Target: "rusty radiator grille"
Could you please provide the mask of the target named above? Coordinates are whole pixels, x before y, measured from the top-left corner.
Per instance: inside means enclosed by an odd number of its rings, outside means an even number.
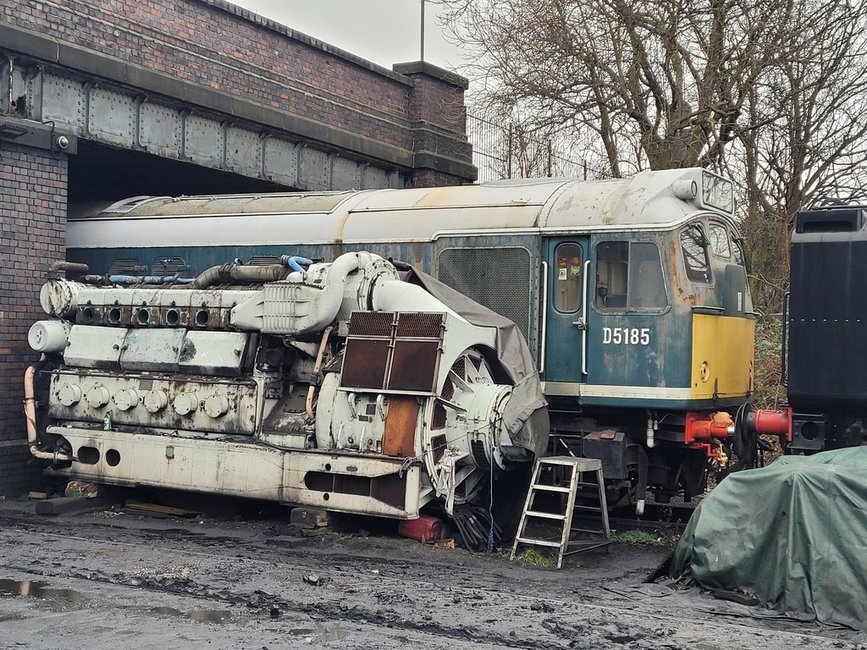
[[[530,295],[531,261],[529,250],[521,247],[505,247],[492,248],[452,248],[441,251],[437,261],[438,279],[466,296],[516,323],[524,335],[528,336],[530,320]]]
[[[461,379],[466,379],[465,356],[461,356],[456,360],[452,366],[451,370]]]
[[[384,387],[390,340],[348,339],[345,350],[343,368],[341,376],[341,387],[376,389],[380,390]]]
[[[447,419],[447,414],[444,406],[437,401],[433,410],[433,415],[431,425],[431,429],[441,429],[445,427]],[[435,451],[437,446],[437,439],[442,439],[442,444],[445,444],[445,436],[434,436],[431,441]],[[435,455],[435,460],[439,460],[438,459]]]
[[[397,338],[435,338],[439,339],[442,331],[443,319],[443,315],[438,313],[401,313],[398,315],[397,334]]]
[[[398,390],[431,392],[434,388],[439,350],[439,341],[417,341],[397,340],[395,344],[392,365],[387,388],[391,390]]]
[[[394,314],[391,312],[354,312],[351,316],[348,332],[349,336],[372,336],[391,337],[394,320]]]

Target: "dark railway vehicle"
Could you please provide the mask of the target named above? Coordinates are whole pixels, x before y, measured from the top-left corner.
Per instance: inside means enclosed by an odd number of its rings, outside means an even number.
[[[861,206],[831,206],[798,211],[790,249],[790,287],[784,311],[783,350],[783,382],[787,388],[788,405],[778,412],[760,411],[747,418],[760,433],[780,434],[789,453],[811,453],[823,450],[867,444],[867,377],[862,368],[867,355],[867,338],[864,333],[867,322],[867,292],[864,287],[867,274],[867,211]]]
[[[643,509],[648,485],[660,501],[677,494],[701,494],[710,465],[725,465],[732,452],[736,414],[751,397],[754,318],[741,245],[734,219],[733,183],[703,169],[643,172],[631,178],[591,181],[547,179],[444,188],[232,196],[138,197],[109,206],[99,213],[70,218],[68,229],[68,257],[102,273],[105,286],[164,282],[169,289],[226,260],[243,259],[248,265],[277,264],[285,253],[332,261],[349,252],[363,250],[413,265],[517,324],[531,347],[549,406],[552,436],[558,449],[602,459],[611,503]],[[151,328],[183,327],[204,333],[220,326],[220,319],[204,315],[187,323],[150,322]],[[109,309],[79,309],[76,324],[112,328]],[[73,463],[67,474],[94,474],[96,468]],[[68,425],[62,409],[54,410],[57,431]],[[308,481],[307,489],[318,495],[322,488]],[[125,480],[135,482],[134,470]]]

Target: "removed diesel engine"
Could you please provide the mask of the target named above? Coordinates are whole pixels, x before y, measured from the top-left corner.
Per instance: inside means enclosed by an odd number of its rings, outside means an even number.
[[[416,518],[425,505],[454,516],[456,508],[491,504],[491,484],[517,489],[502,491],[520,508],[528,467],[547,445],[548,416],[537,373],[527,346],[514,324],[420,273],[415,283],[403,280],[393,264],[374,254],[355,251],[326,264],[284,256],[283,263],[261,266],[232,263],[211,268],[194,279],[84,276],[84,282],[53,278],[43,288],[39,299],[52,319],[37,322],[30,330],[30,345],[44,356],[25,376],[25,402],[31,451],[37,457],[50,459],[52,474],[112,485],[141,485],[232,495],[401,519]]]

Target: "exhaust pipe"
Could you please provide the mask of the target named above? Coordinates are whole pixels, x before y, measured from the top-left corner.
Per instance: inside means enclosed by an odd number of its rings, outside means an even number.
[[[314,368],[314,374],[318,375],[321,367],[328,340],[333,328],[332,326],[329,326],[323,331]],[[315,413],[313,407],[313,402],[316,391],[315,385],[311,384],[308,389],[305,404],[305,408],[308,420],[312,423],[315,419]]]
[[[26,421],[27,438],[31,455],[38,459],[57,461],[70,461],[69,455],[53,451],[51,452],[39,450],[37,443],[36,410],[36,404],[34,386],[34,379],[36,371],[36,366],[29,366],[26,370],[24,376],[24,410]]]

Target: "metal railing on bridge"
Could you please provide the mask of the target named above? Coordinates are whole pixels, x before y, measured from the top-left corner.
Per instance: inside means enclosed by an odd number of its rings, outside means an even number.
[[[569,156],[563,152],[565,145],[556,138],[513,122],[500,123],[477,115],[467,113],[467,136],[473,147],[473,163],[478,169],[478,182],[517,178],[542,177],[570,177],[588,179],[606,178],[611,175],[594,168],[584,159]]]

